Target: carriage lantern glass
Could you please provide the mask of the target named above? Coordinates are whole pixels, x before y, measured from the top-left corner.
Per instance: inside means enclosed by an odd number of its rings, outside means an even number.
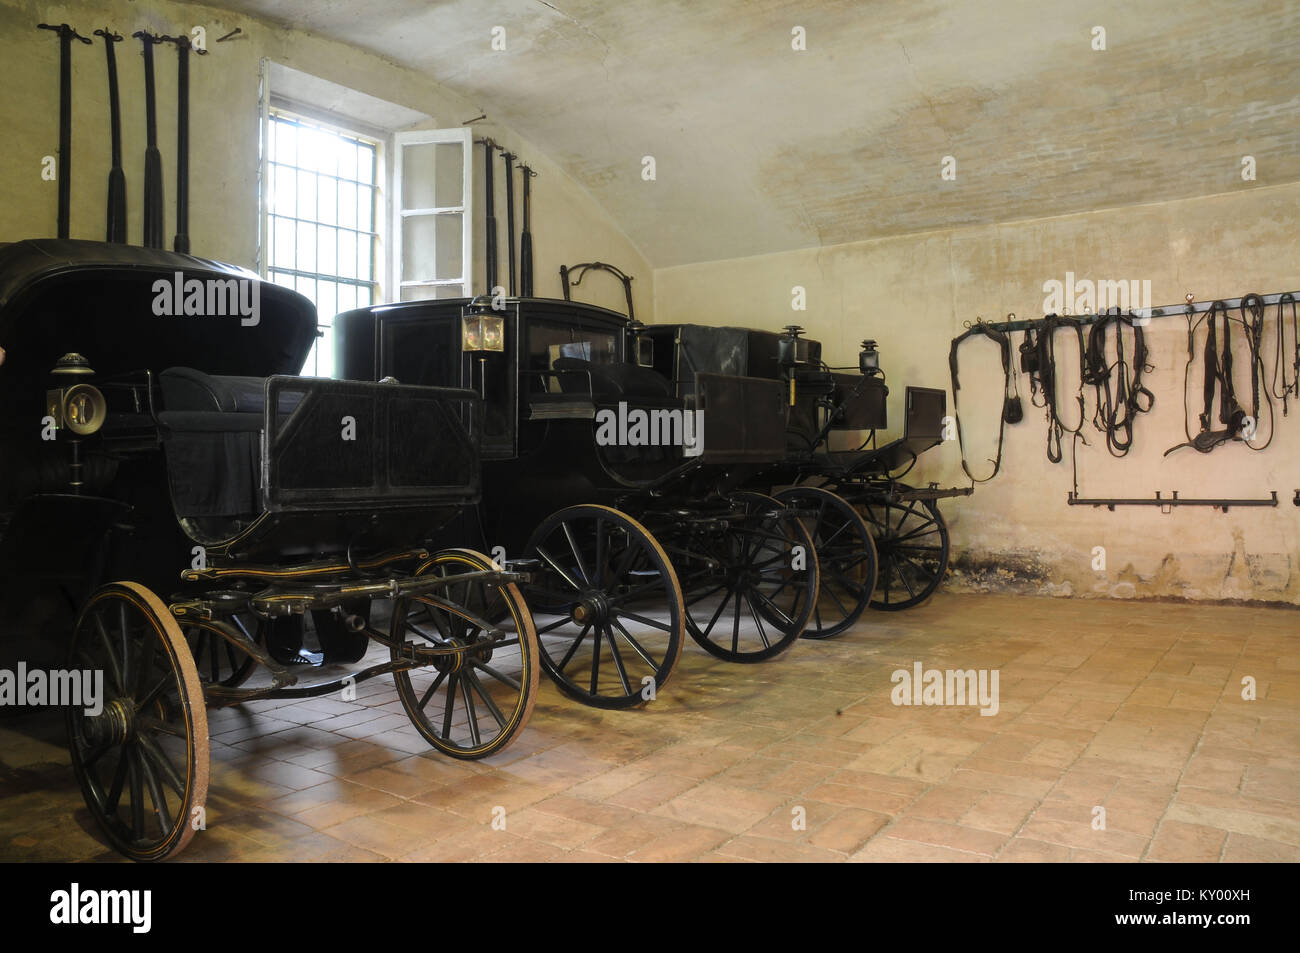
[[[860,370],[863,376],[870,377],[881,374],[879,354],[875,340],[869,340],[862,341],[862,349],[859,356]]]
[[[470,314],[462,318],[462,350],[468,352],[504,352],[504,319],[499,316],[487,314]]]

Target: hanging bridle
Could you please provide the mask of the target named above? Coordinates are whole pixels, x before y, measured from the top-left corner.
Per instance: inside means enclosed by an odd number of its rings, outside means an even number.
[[[1261,353],[1265,307],[1263,299],[1253,292],[1241,298],[1241,322],[1246,336],[1251,374],[1251,407],[1249,416],[1237,400],[1233,378],[1234,364],[1231,329],[1232,319],[1223,301],[1214,301],[1206,314],[1207,336],[1202,356],[1204,370],[1202,411],[1199,415],[1200,431],[1193,438],[1187,425],[1186,386],[1195,357],[1194,334],[1199,321],[1195,322],[1188,315],[1188,360],[1185,368],[1184,399],[1185,430],[1188,440],[1167,450],[1165,456],[1184,447],[1190,447],[1202,453],[1208,453],[1232,439],[1242,440],[1253,450],[1263,450],[1272,440],[1271,421],[1269,439],[1262,446],[1254,447],[1243,434],[1247,418],[1258,423],[1260,406],[1260,381],[1263,364]],[[1211,429],[1216,390],[1218,394],[1218,422],[1224,426],[1220,429]],[[1216,317],[1222,315],[1222,349],[1219,348]],[[1264,399],[1272,416],[1270,393],[1265,388]]]
[[[1277,347],[1270,391],[1273,397],[1282,401],[1284,417],[1288,412],[1288,401],[1291,394],[1300,397],[1300,319],[1297,314],[1297,299],[1289,292],[1281,295],[1278,300],[1277,323]],[[1293,356],[1291,381],[1287,383],[1286,370],[1283,355],[1285,351],[1285,336],[1284,305],[1289,303],[1291,307]],[[1280,394],[1277,387],[1280,375],[1282,387]]]
[[[1085,382],[1094,385],[1097,399],[1093,422],[1096,429],[1105,434],[1108,449],[1114,457],[1122,457],[1131,449],[1133,438],[1133,424],[1137,415],[1152,410],[1155,396],[1142,383],[1143,372],[1154,370],[1149,364],[1143,329],[1132,317],[1123,315],[1117,306],[1114,313],[1101,316],[1088,332]],[[1131,366],[1125,359],[1123,327],[1126,323],[1133,330],[1133,356]],[[1106,331],[1109,324],[1114,326],[1116,361],[1112,364],[1108,363],[1106,348]],[[1114,390],[1112,394],[1112,376],[1114,380]]]
[[[949,358],[955,417],[963,470],[973,483],[984,483],[994,478],[999,472],[1003,448],[1004,433],[1011,401],[1011,384],[1012,376],[1010,339],[1004,334],[981,322],[977,322],[951,342]],[[958,369],[958,353],[960,345],[974,335],[983,335],[999,345],[1003,374],[1003,401],[999,416],[999,431],[996,457],[991,460],[994,470],[985,478],[976,478],[968,466],[958,407],[958,394],[960,389]]]
[[[1085,419],[1085,407],[1082,387],[1085,374],[1085,350],[1082,323],[1076,318],[1051,314],[1044,318],[1035,342],[1037,371],[1031,373],[1031,395],[1036,391],[1042,393],[1043,403],[1034,405],[1045,408],[1048,425],[1047,444],[1047,457],[1051,463],[1061,462],[1062,456],[1061,440],[1064,433],[1076,434],[1083,440],[1081,433]],[[1080,384],[1076,398],[1079,408],[1079,425],[1071,429],[1063,424],[1058,413],[1057,371],[1054,347],[1055,332],[1061,327],[1073,329],[1078,340],[1080,372]],[[1031,340],[1026,331],[1026,344]],[[1025,347],[1022,343],[1022,358]]]

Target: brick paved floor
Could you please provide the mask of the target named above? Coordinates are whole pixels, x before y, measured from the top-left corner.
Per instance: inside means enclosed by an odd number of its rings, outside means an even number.
[[[546,679],[530,727],[512,747],[484,763],[458,763],[429,750],[404,718],[389,679],[363,683],[357,701],[259,702],[210,714],[213,758],[207,825],[178,860],[809,861],[1300,861],[1300,613],[1284,610],[941,594],[920,609],[894,614],[871,613],[850,633],[832,642],[804,642],[770,665],[728,665],[689,644],[675,677],[649,709],[601,712],[567,701]],[[59,717],[43,713],[0,721],[0,860],[114,860],[91,824],[70,770]],[[919,661],[928,669],[997,669],[1000,712],[988,718],[972,707],[904,707],[891,704],[891,673]],[[1242,700],[1244,676],[1255,678],[1257,700]],[[505,831],[491,826],[496,807],[504,810]]]

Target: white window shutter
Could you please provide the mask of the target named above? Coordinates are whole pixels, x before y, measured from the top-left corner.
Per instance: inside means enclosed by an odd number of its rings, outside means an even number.
[[[472,128],[399,132],[394,135],[394,170],[392,240],[395,301],[402,301],[470,296],[474,271],[472,165]]]

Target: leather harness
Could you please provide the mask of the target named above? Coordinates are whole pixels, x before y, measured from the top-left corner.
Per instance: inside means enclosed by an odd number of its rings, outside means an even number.
[[[1035,342],[1026,331],[1026,339],[1035,348],[1037,369],[1030,372],[1032,401],[1034,394],[1041,393],[1043,403],[1034,402],[1035,406],[1045,408],[1048,425],[1047,444],[1047,457],[1052,464],[1062,460],[1061,440],[1064,433],[1078,434],[1080,438],[1085,419],[1085,408],[1082,386],[1086,375],[1083,324],[1076,318],[1051,314],[1044,318]],[[1080,387],[1076,398],[1079,409],[1079,424],[1074,429],[1064,425],[1059,417],[1057,370],[1054,346],[1055,333],[1061,328],[1071,328],[1075,333],[1079,347]]]
[[[1202,354],[1204,371],[1202,391],[1203,405],[1199,417],[1200,431],[1193,438],[1186,426],[1186,387],[1195,356],[1194,337],[1197,324],[1188,317],[1188,357],[1184,380],[1185,426],[1188,440],[1165,451],[1166,456],[1178,449],[1189,447],[1206,454],[1230,440],[1248,441],[1248,436],[1243,436],[1247,418],[1257,422],[1260,406],[1260,379],[1263,366],[1261,353],[1265,307],[1263,299],[1256,293],[1242,297],[1240,322],[1245,332],[1251,369],[1251,408],[1249,416],[1237,399],[1233,380],[1234,358],[1232,347],[1231,326],[1233,319],[1222,301],[1214,301],[1206,315],[1207,335]],[[1220,429],[1211,429],[1216,391],[1218,395],[1218,422],[1224,426]],[[1218,346],[1217,319],[1222,316],[1222,349]],[[1250,448],[1262,451],[1272,440],[1271,426],[1269,439],[1263,446]],[[1266,389],[1264,396],[1272,415],[1272,404]]]
[[[949,360],[955,418],[963,470],[973,483],[987,482],[996,476],[1000,468],[1007,415],[1007,406],[1010,400],[1012,374],[1011,361],[1011,341],[1006,335],[981,322],[977,322],[951,342]],[[974,335],[983,335],[999,345],[1003,374],[1003,409],[999,416],[999,432],[996,458],[992,459],[993,470],[987,477],[979,479],[974,476],[968,466],[958,407],[958,394],[960,389],[958,369],[958,352],[960,344]]]
[[[1090,328],[1087,345],[1085,382],[1094,385],[1097,399],[1093,422],[1097,430],[1105,434],[1108,450],[1116,457],[1125,456],[1132,446],[1134,420],[1138,414],[1149,412],[1154,404],[1154,394],[1143,385],[1143,373],[1154,369],[1149,363],[1142,325],[1116,308],[1114,313],[1102,316]],[[1106,347],[1106,331],[1112,324],[1115,330],[1115,363],[1108,363]],[[1125,359],[1123,325],[1131,326],[1133,338],[1133,355],[1131,364]],[[1114,393],[1110,384],[1114,377]]]

